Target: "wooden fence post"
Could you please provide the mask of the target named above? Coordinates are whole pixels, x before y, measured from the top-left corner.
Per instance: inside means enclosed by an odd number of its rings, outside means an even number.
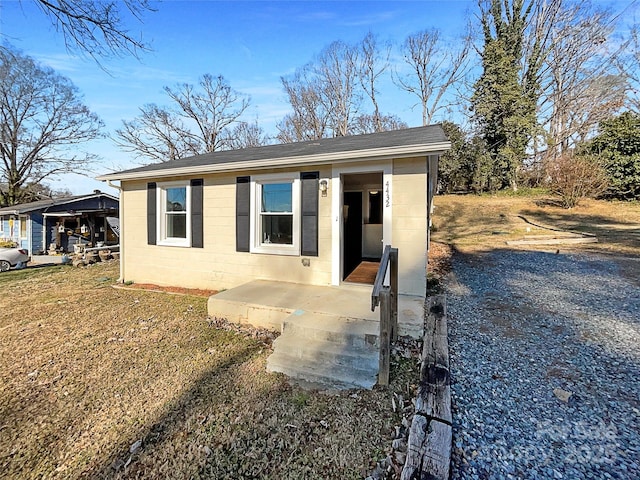
[[[379,337],[380,345],[380,352],[379,367],[378,382],[380,385],[389,386],[390,360],[391,327],[391,300],[390,287],[384,286],[380,292],[380,333]]]
[[[439,295],[427,298],[425,308],[427,314],[422,357],[421,376],[416,401],[415,414],[412,420],[408,441],[407,456],[400,480],[424,479],[448,480],[450,471],[452,432],[451,391],[450,382],[446,310],[446,298]]]

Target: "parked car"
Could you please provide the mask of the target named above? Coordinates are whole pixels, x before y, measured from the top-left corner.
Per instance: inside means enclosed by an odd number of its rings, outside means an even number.
[[[26,264],[30,259],[28,252],[29,251],[25,249],[13,248],[0,248],[0,272],[8,271],[10,268],[15,267],[22,264]]]

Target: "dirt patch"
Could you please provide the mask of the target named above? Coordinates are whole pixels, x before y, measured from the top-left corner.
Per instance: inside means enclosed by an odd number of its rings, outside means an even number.
[[[453,251],[450,245],[444,243],[431,241],[428,259],[428,273],[432,274],[439,278],[441,278],[451,271]]]
[[[147,283],[133,283],[135,284],[125,285],[119,284],[113,286],[116,288],[128,290],[144,290],[154,292],[160,292],[181,295],[185,295],[209,297],[220,292],[217,290],[198,289],[170,286],[163,286]]]

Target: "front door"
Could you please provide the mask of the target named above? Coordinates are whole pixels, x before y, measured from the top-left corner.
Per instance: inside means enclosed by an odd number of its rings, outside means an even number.
[[[343,280],[359,265],[362,260],[362,192],[344,192],[343,207],[343,220],[344,224],[343,235]]]

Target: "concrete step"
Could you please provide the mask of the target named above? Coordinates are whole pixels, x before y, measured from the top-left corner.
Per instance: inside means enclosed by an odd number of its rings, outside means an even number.
[[[294,311],[283,323],[282,332],[293,335],[297,338],[329,342],[352,347],[378,347],[379,326],[378,322],[332,315],[299,311]]]
[[[377,383],[377,368],[365,370],[351,368],[343,366],[327,364],[321,365],[315,362],[302,361],[296,358],[283,353],[274,352],[267,360],[267,371],[282,373],[294,379],[303,380],[305,383],[313,385],[321,385],[329,389],[351,389],[355,388],[366,389],[371,389]]]
[[[376,384],[379,360],[378,333],[379,323],[367,320],[348,318],[340,316],[312,313],[299,310],[292,313],[283,323],[282,335],[273,343],[274,352],[267,360],[267,371],[280,372],[294,379],[302,380],[308,384],[320,384],[332,389],[366,388],[370,389]]]
[[[275,354],[280,355],[285,355],[295,362],[307,362],[318,365],[327,365],[367,370],[377,370],[379,363],[379,349],[373,346],[359,347],[354,347],[333,342],[308,339],[302,340],[298,337],[290,333],[286,333],[277,338],[273,345]]]

